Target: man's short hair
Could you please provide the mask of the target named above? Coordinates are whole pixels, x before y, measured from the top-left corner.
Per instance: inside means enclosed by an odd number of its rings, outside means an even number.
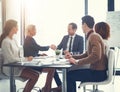
[[[82,24],[86,23],[89,28],[93,28],[95,21],[94,23],[94,18],[91,16],[89,15],[85,15],[87,16],[82,17]]]
[[[69,25],[72,25],[72,29],[77,29],[77,24],[76,24],[72,22],[73,23],[69,23]]]

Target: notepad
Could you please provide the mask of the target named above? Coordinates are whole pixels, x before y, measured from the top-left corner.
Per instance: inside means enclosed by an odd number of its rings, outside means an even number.
[[[59,59],[59,61],[55,61],[54,64],[70,64],[68,60],[69,59]]]

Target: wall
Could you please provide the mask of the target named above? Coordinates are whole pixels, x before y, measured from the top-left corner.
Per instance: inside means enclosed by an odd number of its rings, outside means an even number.
[[[26,15],[25,17],[26,21],[26,25],[31,24],[35,24],[37,29],[37,33],[35,37],[36,41],[40,44],[43,45],[47,45],[54,44],[58,45],[62,39],[63,36],[67,34],[67,28],[69,23],[71,22],[75,22],[78,26],[78,28],[77,33],[84,36],[84,35],[81,28],[81,18],[84,14],[84,0],[26,0],[25,11]]]
[[[108,12],[107,15],[107,21],[110,26],[110,33],[111,31],[110,35],[109,44],[111,47],[116,47],[114,46],[120,47],[120,11],[115,11],[111,12]]]

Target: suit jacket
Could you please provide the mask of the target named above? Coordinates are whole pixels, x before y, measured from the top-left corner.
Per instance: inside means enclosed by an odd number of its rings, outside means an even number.
[[[83,37],[79,35],[76,34],[74,40],[73,45],[72,52],[78,52],[83,53],[84,46],[83,41]],[[62,40],[61,42],[57,47],[57,49],[63,49],[63,51],[66,50],[67,46],[68,38],[69,40],[69,35],[65,35]]]
[[[90,68],[93,70],[106,70],[107,68],[107,58],[105,52],[105,45],[103,41],[103,40],[99,34],[93,32],[91,33],[90,34],[87,39],[87,49],[86,53],[83,54],[77,57],[75,57],[73,58],[79,59],[78,66],[85,65],[86,64],[90,64]]]
[[[32,56],[34,57],[40,55],[38,54],[39,50],[42,51],[47,51],[49,48],[49,46],[42,46],[38,45],[34,39],[35,38],[33,38],[29,36],[28,35],[25,39],[23,47],[24,49],[24,55],[25,57]]]

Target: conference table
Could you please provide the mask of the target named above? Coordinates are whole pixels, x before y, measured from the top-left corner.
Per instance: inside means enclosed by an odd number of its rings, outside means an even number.
[[[63,76],[62,81],[63,81],[62,86],[62,92],[67,92],[67,88],[66,75],[67,69],[71,67],[72,66],[67,59],[61,58],[63,59],[59,59],[59,60],[52,57],[35,57],[31,62],[27,61],[15,62],[7,64],[3,64],[4,67],[9,67],[10,69],[10,92],[16,92],[15,82],[14,69],[16,67],[27,67],[32,68],[33,67],[48,68],[52,68],[61,69],[62,71],[62,78]]]

